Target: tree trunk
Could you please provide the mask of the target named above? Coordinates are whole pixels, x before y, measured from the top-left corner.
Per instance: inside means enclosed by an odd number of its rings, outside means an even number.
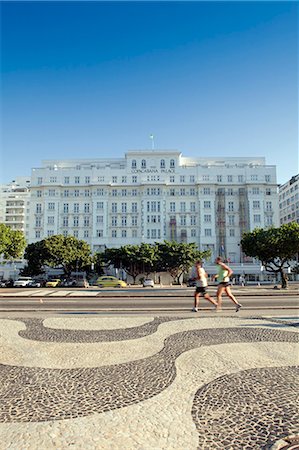
[[[281,288],[284,289],[288,289],[288,279],[287,274],[285,274],[283,270],[280,271],[281,279]]]

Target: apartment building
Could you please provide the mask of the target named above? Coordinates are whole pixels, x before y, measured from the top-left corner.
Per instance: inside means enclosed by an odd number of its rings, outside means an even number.
[[[57,234],[70,235],[86,240],[91,246],[93,252],[100,251],[107,247],[117,247],[127,244],[153,243],[157,241],[174,240],[181,242],[194,242],[202,249],[211,249],[213,256],[220,253],[232,262],[247,262],[239,247],[240,237],[244,231],[278,224],[278,197],[276,175],[276,166],[266,165],[264,157],[196,158],[184,157],[181,152],[169,150],[155,150],[147,151],[127,151],[123,158],[71,160],[50,160],[42,162],[42,167],[32,169],[31,186],[31,202],[29,236],[29,242],[35,242],[45,237]]]
[[[299,223],[299,174],[297,174],[288,181],[279,187],[279,213],[280,225],[291,222],[295,222]]]

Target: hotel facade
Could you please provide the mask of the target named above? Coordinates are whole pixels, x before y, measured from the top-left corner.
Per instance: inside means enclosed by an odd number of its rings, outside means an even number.
[[[108,247],[118,247],[128,244],[152,243],[167,240],[190,243],[195,242],[201,250],[211,249],[213,257],[220,254],[229,259],[233,263],[250,262],[243,254],[239,244],[243,232],[259,227],[279,226],[278,192],[275,166],[266,165],[264,158],[257,157],[211,158],[196,158],[184,157],[180,151],[161,150],[141,151],[127,151],[123,158],[71,160],[50,160],[42,162],[42,167],[32,169],[29,233],[29,242],[35,242],[43,238],[56,234],[71,235],[88,242],[93,252],[102,251]]]

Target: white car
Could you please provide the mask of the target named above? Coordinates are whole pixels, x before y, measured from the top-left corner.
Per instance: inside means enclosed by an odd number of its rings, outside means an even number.
[[[33,283],[33,279],[31,277],[27,277],[23,276],[25,277],[19,277],[18,280],[14,281],[13,287],[25,287]]]
[[[150,287],[154,288],[154,281],[152,279],[148,278],[147,278],[143,280],[143,287]]]

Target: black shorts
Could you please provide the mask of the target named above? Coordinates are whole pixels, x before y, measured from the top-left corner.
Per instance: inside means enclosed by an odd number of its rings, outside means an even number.
[[[198,293],[206,294],[207,292],[207,287],[196,287],[196,288],[195,292]]]
[[[232,284],[229,282],[221,282],[220,281],[219,286],[224,287],[230,286]]]

